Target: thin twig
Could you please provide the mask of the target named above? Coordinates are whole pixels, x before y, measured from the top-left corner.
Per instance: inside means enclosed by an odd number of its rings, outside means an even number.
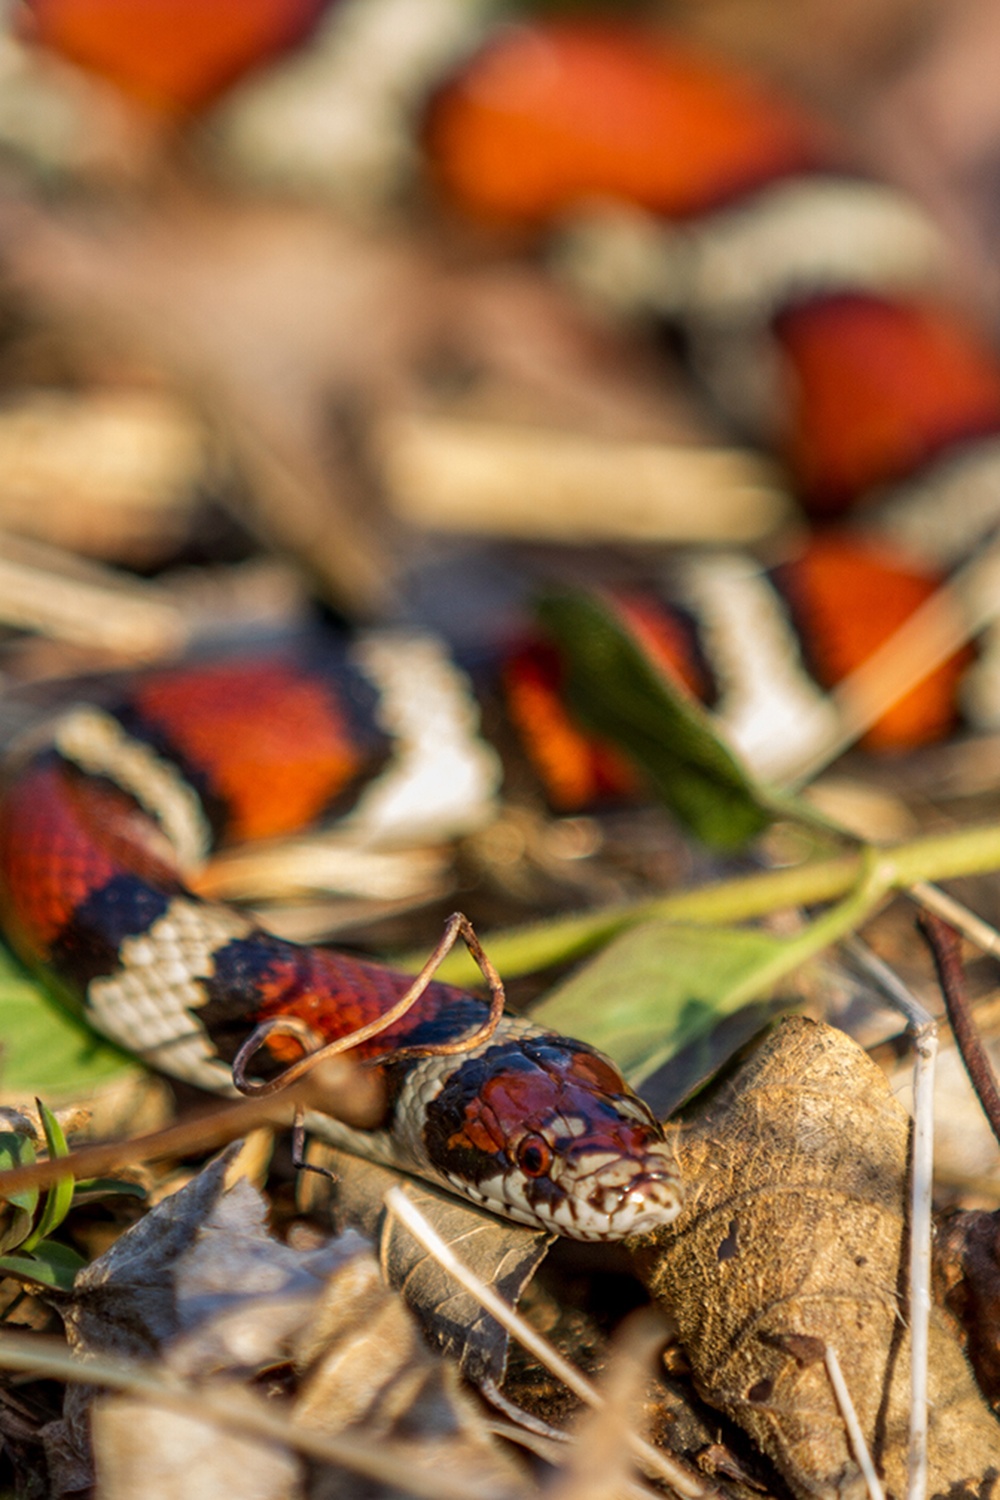
[[[1000,932],[961,903],[932,883],[920,881],[910,886],[906,892],[921,908],[932,912],[960,932],[985,953],[1000,957]]]
[[[0,1172],[0,1202],[29,1187],[45,1188],[67,1177],[89,1178],[132,1164],[183,1156],[221,1146],[264,1124],[288,1129],[296,1107],[303,1104],[331,1115],[356,1128],[371,1128],[385,1115],[384,1089],[376,1077],[342,1063],[274,1101],[240,1100],[179,1124],[132,1138],[82,1147],[62,1157]]]
[[[391,1188],[385,1196],[385,1207],[400,1220],[428,1253],[506,1329],[553,1374],[587,1405],[601,1410],[605,1403],[602,1393],[574,1366],[458,1258],[400,1188]],[[630,1430],[625,1436],[634,1455],[644,1468],[670,1485],[686,1500],[722,1500],[717,1489],[706,1483],[686,1466],[657,1449]]]
[[[395,1049],[391,1060],[458,1054],[469,1051],[487,1042],[496,1030],[503,1013],[505,1002],[504,986],[497,970],[482,947],[471,923],[462,913],[457,912],[449,918],[441,941],[425,967],[432,974],[436,972],[444,958],[453,946],[457,936],[461,934],[470,953],[487,982],[491,993],[490,1011],[484,1023],[472,1033],[453,1041]]]
[[[851,936],[843,941],[843,949],[878,985],[896,1009],[903,1014],[911,1030],[918,1032],[935,1022],[933,1016],[922,1003],[903,982],[892,968],[887,964],[861,939]]]
[[[491,1376],[483,1375],[477,1383],[481,1394],[487,1401],[507,1418],[508,1422],[552,1443],[565,1444],[571,1441],[568,1433],[521,1407],[505,1396]]]
[[[909,1305],[911,1336],[911,1401],[907,1500],[924,1500],[927,1484],[929,1326],[931,1303],[931,1258],[934,1120],[933,1109],[937,1030],[931,1014],[891,968],[856,937],[845,943],[847,950],[874,979],[894,1005],[906,1016],[915,1046],[913,1082],[914,1127],[911,1172],[911,1218],[910,1222]]]
[[[835,1350],[832,1346],[827,1345],[825,1351],[825,1362],[829,1378],[846,1427],[851,1448],[868,1488],[870,1500],[885,1500],[883,1489],[877,1475],[859,1419]]]
[[[994,1071],[971,1014],[960,955],[960,939],[955,929],[931,912],[925,912],[920,919],[920,925],[932,952],[955,1041],[975,1091],[996,1139],[1000,1144],[1000,1091]]]
[[[384,1032],[404,1016],[424,994],[441,964],[461,934],[474,959],[488,981],[491,992],[491,1006],[484,1024],[471,1033],[449,1042],[393,1049],[378,1061],[397,1061],[417,1057],[465,1052],[488,1041],[498,1026],[505,1004],[504,988],[498,973],[486,955],[468,919],[460,911],[448,917],[442,937],[418,975],[394,1006],[368,1023],[311,1051],[287,1068],[276,1078],[266,1081],[250,1080],[245,1073],[249,1062],[274,1034],[292,1035],[305,1047],[317,1040],[316,1034],[296,1017],[278,1016],[262,1022],[239,1049],[233,1063],[233,1083],[241,1093],[262,1099],[294,1083],[321,1063],[356,1048],[364,1042]]]
[[[927,1491],[928,1469],[928,1383],[931,1292],[932,1185],[933,1177],[933,1113],[935,1066],[938,1044],[936,1027],[932,1021],[914,1032],[916,1051],[914,1067],[914,1120],[910,1254],[911,1394],[910,1439],[907,1500],[924,1500]]]

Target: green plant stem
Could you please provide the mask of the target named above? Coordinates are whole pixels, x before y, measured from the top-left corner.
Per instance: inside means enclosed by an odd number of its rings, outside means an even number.
[[[784,909],[841,900],[864,881],[866,866],[876,857],[886,892],[902,890],[919,881],[937,881],[1000,869],[1000,825],[996,823],[926,836],[888,848],[861,846],[857,851],[784,869],[771,870],[590,913],[576,914],[488,935],[484,945],[502,976],[509,978],[580,958],[632,925],[653,918],[712,926],[751,920]],[[479,972],[465,954],[453,953],[440,968],[438,977],[456,983],[475,983]],[[401,960],[405,967],[419,968],[426,955]]]
[[[801,933],[785,941],[773,960],[750,976],[745,984],[735,989],[729,998],[732,1009],[769,993],[778,982],[827,947],[849,934],[873,912],[893,886],[894,869],[891,862],[881,859],[874,850],[866,850],[856,885],[844,898],[807,925]]]

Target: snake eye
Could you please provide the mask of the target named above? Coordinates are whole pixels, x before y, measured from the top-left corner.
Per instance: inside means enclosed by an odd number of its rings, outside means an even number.
[[[517,1163],[526,1176],[534,1178],[541,1176],[548,1170],[551,1160],[551,1151],[545,1140],[537,1135],[527,1135],[517,1148]]]

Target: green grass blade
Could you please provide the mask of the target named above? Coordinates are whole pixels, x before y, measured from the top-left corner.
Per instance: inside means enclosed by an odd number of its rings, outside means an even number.
[[[65,1218],[73,1202],[75,1183],[71,1174],[53,1185],[48,1191],[41,1215],[33,1232],[23,1243],[21,1248],[27,1251],[34,1251],[39,1241],[52,1233]],[[36,1102],[46,1139],[50,1161],[68,1155],[69,1149],[62,1129],[55,1117],[39,1098]]]
[[[481,935],[490,957],[502,976],[513,977],[580,959],[631,927],[654,918],[715,927],[752,920],[783,910],[843,899],[863,878],[868,861],[875,856],[886,871],[887,889],[902,890],[921,881],[936,882],[1000,869],[1000,822],[925,836],[891,847],[856,851],[777,870],[768,870],[670,893],[626,905],[570,915]],[[454,984],[476,984],[482,980],[477,966],[465,951],[456,948],[439,968],[438,977]],[[407,971],[418,972],[426,958],[426,951],[396,960]]]
[[[30,1233],[39,1199],[39,1191],[35,1188],[26,1188],[8,1194],[0,1203],[7,1206],[6,1211],[0,1206],[0,1252],[19,1247]],[[10,1132],[0,1132],[0,1171],[35,1163],[36,1156],[32,1142],[28,1136]]]
[[[686,1045],[708,1034],[721,1020],[754,1001],[768,999],[777,984],[869,916],[885,894],[888,871],[874,859],[855,891],[791,938],[780,938],[756,929],[707,927],[655,921],[630,929],[531,1010],[533,1021],[584,1039],[614,1057],[633,1086],[638,1086]]]

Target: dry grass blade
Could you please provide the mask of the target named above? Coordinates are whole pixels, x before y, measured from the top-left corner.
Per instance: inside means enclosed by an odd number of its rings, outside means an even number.
[[[647,1307],[627,1320],[616,1339],[608,1368],[601,1377],[600,1389],[605,1405],[587,1413],[576,1429],[576,1439],[549,1494],[549,1500],[606,1500],[610,1496],[619,1497],[634,1489],[632,1482],[633,1457],[621,1434],[634,1431],[640,1403],[668,1328],[662,1313]]]
[[[554,1375],[590,1407],[602,1410],[606,1403],[604,1396],[578,1369],[563,1358],[557,1350],[463,1264],[411,1203],[402,1189],[393,1187],[385,1196],[385,1208],[400,1220],[429,1254],[463,1286],[500,1323]],[[651,1474],[669,1484],[683,1500],[718,1500],[718,1491],[676,1460],[672,1459],[630,1431],[627,1440],[634,1457]]]
[[[0,565],[0,618],[7,624],[94,649],[110,651],[130,662],[144,662],[175,654],[188,642],[188,627],[181,609],[161,588],[125,577],[97,564],[83,564],[56,549],[2,535]]]
[[[939,917],[960,932],[985,953],[1000,957],[1000,932],[951,896],[929,882],[916,882],[906,892],[920,907]]]
[[[214,853],[210,864],[196,874],[193,887],[207,899],[256,903],[345,893],[357,899],[408,903],[428,901],[446,893],[448,863],[439,849],[374,850],[363,847],[337,833],[324,832],[304,838],[241,846]]]
[[[397,1455],[384,1440],[370,1443],[344,1435],[331,1436],[293,1423],[275,1406],[229,1384],[218,1390],[166,1376],[156,1367],[138,1360],[95,1355],[83,1360],[74,1357],[61,1342],[40,1337],[4,1332],[0,1337],[0,1368],[58,1380],[97,1385],[138,1396],[202,1422],[207,1420],[265,1443],[277,1443],[314,1459],[341,1467],[375,1482],[427,1500],[468,1500],[467,1484],[454,1482],[439,1467],[423,1470],[414,1462],[412,1453]],[[483,1488],[479,1500],[524,1500],[525,1491],[515,1496],[509,1490]]]
[[[848,1432],[851,1446],[866,1483],[871,1500],[885,1500],[884,1493],[876,1472],[850,1393],[834,1348],[828,1345],[825,1351],[825,1362],[829,1377]]]
[[[774,531],[789,507],[773,467],[748,451],[653,440],[608,440],[607,435],[447,415],[397,411],[382,420],[378,436],[384,473],[395,512],[411,523],[433,530],[561,541],[752,542]]]
[[[225,413],[224,432],[239,460],[253,477],[257,507],[248,519],[279,550],[300,561],[317,581],[319,591],[330,595],[360,617],[373,617],[387,604],[390,593],[391,563],[366,515],[357,475],[343,454],[318,453],[297,433],[267,430],[255,420],[253,412],[240,409],[239,396],[254,400],[256,393],[235,391]],[[318,432],[311,435],[317,448],[321,448]]]
[[[506,1439],[538,1457],[557,1469],[564,1464],[567,1439],[562,1434],[560,1439],[546,1437],[540,1433],[535,1433],[523,1427],[517,1422],[495,1422],[490,1423],[490,1431],[496,1436]],[[601,1494],[608,1500],[652,1500],[657,1493],[634,1479],[625,1479],[618,1483],[613,1490],[604,1489]],[[573,1500],[577,1500],[578,1492],[573,1492]]]

